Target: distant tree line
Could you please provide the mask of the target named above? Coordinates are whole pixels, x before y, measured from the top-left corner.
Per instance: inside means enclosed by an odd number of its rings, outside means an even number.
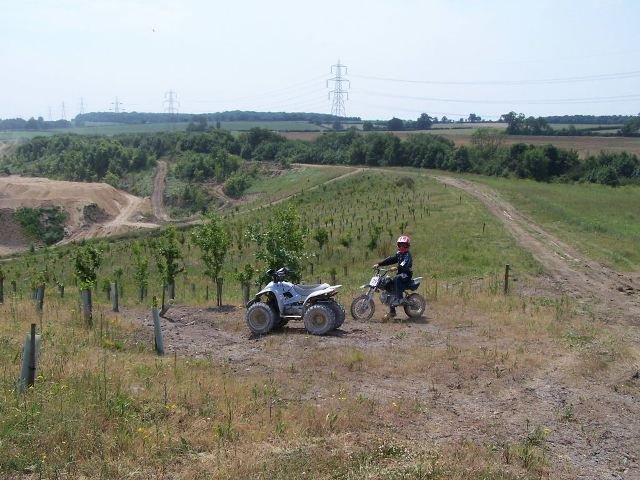
[[[255,128],[236,137],[224,130],[126,135],[111,137],[64,135],[37,137],[17,148],[16,152],[3,159],[5,172],[74,180],[96,181],[151,167],[160,156],[170,155],[176,159],[174,174],[188,182],[214,181],[225,182],[225,191],[237,197],[250,185],[257,172],[242,171],[240,160],[278,162],[285,167],[291,163],[385,166],[407,166],[532,179],[540,181],[585,181],[613,185],[624,183],[640,183],[640,164],[637,156],[626,153],[603,153],[580,160],[576,151],[561,149],[551,145],[537,146],[524,144],[504,145],[504,133],[492,128],[479,128],[474,131],[471,145],[456,147],[453,142],[439,135],[415,133],[402,140],[394,134],[382,132],[362,133],[354,129],[325,133],[312,142],[288,139],[267,129]]]
[[[426,130],[431,129],[434,124],[467,123],[477,123],[486,121],[474,113],[469,114],[467,118],[460,118],[455,121],[444,116],[439,119],[437,116],[431,116],[427,113],[423,113],[415,120],[405,120],[395,117],[387,121],[377,120],[376,121],[368,120],[363,122],[362,127],[363,131],[403,131]]]
[[[66,120],[46,121],[41,117],[35,118],[32,117],[27,120],[21,118],[5,119],[4,120],[0,119],[0,130],[27,130],[31,131],[36,130],[45,130],[67,128],[71,126],[71,122]]]
[[[564,115],[560,116],[548,116],[542,117],[548,124],[582,124],[605,125],[621,125],[634,118],[634,116],[626,115]]]
[[[625,152],[617,153],[603,153],[580,160],[576,151],[563,149],[551,145],[537,146],[521,143],[508,146],[504,145],[504,134],[490,128],[479,128],[472,136],[472,146],[457,146],[451,141],[439,135],[416,133],[403,140],[390,133],[374,132],[365,134],[352,130],[342,133],[325,133],[313,142],[278,140],[256,134],[253,138],[261,138],[260,143],[254,145],[248,158],[255,160],[277,160],[300,163],[381,166],[406,166],[483,174],[494,176],[510,176],[533,179],[539,181],[574,182],[584,181],[615,186],[625,183],[640,183],[640,162],[636,156]]]
[[[360,117],[338,117],[328,114],[300,112],[260,112],[235,110],[215,113],[197,114],[175,113],[177,114],[161,113],[131,112],[95,112],[76,115],[75,123],[96,122],[135,124],[170,123],[175,122],[196,122],[200,116],[205,118],[207,122],[228,121],[302,121],[314,123],[332,123],[336,121],[347,122],[360,121]]]
[[[506,133],[512,135],[535,135],[558,136],[636,136],[640,135],[640,116],[613,116],[591,117],[610,121],[614,119],[619,119],[618,124],[624,123],[622,127],[615,133],[609,132],[603,134],[602,130],[612,130],[607,126],[612,124],[607,122],[604,126],[599,126],[588,128],[578,129],[573,125],[560,129],[555,129],[551,127],[548,118],[552,118],[557,119],[566,118],[567,122],[571,119],[586,118],[591,116],[544,117],[535,117],[531,116],[527,117],[522,113],[517,113],[512,111],[499,117],[501,122],[507,123]],[[587,122],[591,124],[595,122]]]

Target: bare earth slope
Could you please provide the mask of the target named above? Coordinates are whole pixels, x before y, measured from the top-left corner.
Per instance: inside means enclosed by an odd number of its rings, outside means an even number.
[[[33,178],[14,176],[0,177],[0,209],[14,210],[21,207],[34,207],[55,206],[62,207],[68,214],[66,228],[71,235],[62,242],[102,236],[108,236],[134,229],[158,227],[157,225],[138,221],[134,217],[149,210],[148,201],[116,189],[108,184],[55,181],[43,178]],[[102,223],[91,223],[85,221],[83,213],[84,206],[94,203],[107,214],[108,220]],[[5,254],[16,250],[17,245],[8,248],[9,241],[3,237],[4,233],[0,229],[0,254]]]

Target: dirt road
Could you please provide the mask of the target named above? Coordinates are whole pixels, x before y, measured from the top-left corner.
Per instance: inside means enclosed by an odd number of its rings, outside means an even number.
[[[154,186],[151,200],[154,216],[161,222],[166,222],[170,221],[169,215],[167,213],[164,203],[164,194],[166,186],[167,164],[166,160],[158,160],[156,173],[154,179]]]
[[[102,223],[98,223],[84,226],[74,232],[68,237],[63,240],[60,244],[64,244],[83,239],[108,237],[134,230],[143,229],[150,229],[159,228],[158,224],[154,223],[132,220],[131,217],[143,210],[144,199],[122,192],[124,201],[122,203],[116,202],[120,209],[117,215],[109,221]]]
[[[61,207],[67,212],[68,218],[65,227],[70,234],[62,243],[88,238],[111,236],[135,229],[148,228],[157,228],[158,224],[142,221],[142,214],[150,212],[149,201],[116,189],[106,183],[95,183],[56,181],[44,178],[10,176],[0,178],[0,210],[10,212],[21,207]],[[11,227],[0,231],[0,255],[28,248],[27,239],[17,237]],[[101,210],[106,220],[94,223],[84,217],[84,207],[93,204]]]
[[[619,273],[584,256],[575,249],[543,229],[521,213],[489,187],[462,179],[438,175],[433,178],[443,183],[465,191],[482,202],[492,214],[499,218],[521,246],[532,253],[537,260],[541,263],[555,285],[559,290],[569,295],[587,300],[597,300],[597,308],[602,316],[619,319],[640,327],[640,284],[632,276]]]

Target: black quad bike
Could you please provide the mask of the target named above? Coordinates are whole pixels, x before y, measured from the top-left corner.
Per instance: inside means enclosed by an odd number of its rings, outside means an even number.
[[[407,293],[407,290],[414,291],[419,287],[422,277],[415,277],[402,294],[402,298],[396,299],[394,291],[393,280],[387,276],[388,273],[397,269],[396,267],[386,269],[379,267],[375,267],[375,274],[368,283],[360,287],[367,289],[366,293],[358,296],[353,299],[350,309],[352,317],[357,320],[366,321],[371,319],[375,311],[375,305],[373,298],[375,292],[380,290],[380,301],[385,305],[391,305],[393,301],[395,306],[401,306],[409,318],[418,318],[422,316],[426,308],[426,301],[419,293]]]

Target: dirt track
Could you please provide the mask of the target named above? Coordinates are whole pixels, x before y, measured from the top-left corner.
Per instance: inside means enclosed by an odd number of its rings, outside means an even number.
[[[93,183],[58,181],[50,180],[45,178],[10,176],[0,178],[0,209],[13,210],[23,206],[32,207],[49,207],[54,206],[63,208],[69,216],[65,226],[70,235],[60,243],[66,243],[84,238],[93,238],[113,235],[135,229],[146,228],[154,228],[159,225],[142,221],[141,215],[149,210],[148,200],[143,199],[119,190],[105,183]],[[84,207],[93,203],[102,210],[109,220],[101,223],[86,222],[83,212]],[[26,243],[21,246],[15,243],[14,238],[4,238],[4,232],[0,230],[0,255],[27,248]]]
[[[590,301],[596,300],[598,310],[603,317],[614,318],[636,326],[640,326],[640,284],[632,276],[619,273],[582,255],[572,247],[549,233],[522,214],[490,188],[467,180],[443,176],[434,176],[441,182],[462,190],[480,200],[492,214],[501,220],[507,229],[521,246],[532,253],[541,264],[557,288],[568,295]]]
[[[164,159],[157,162],[157,169],[154,178],[154,187],[151,199],[154,214],[157,219],[162,222],[168,222],[170,219],[164,204],[164,194],[166,185],[167,163]]]

